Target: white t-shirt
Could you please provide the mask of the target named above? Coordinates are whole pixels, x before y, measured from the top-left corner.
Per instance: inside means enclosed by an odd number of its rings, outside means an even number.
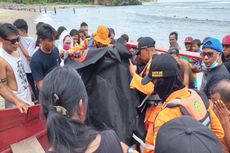
[[[36,43],[36,41],[31,37],[24,37],[20,36],[20,42],[24,48],[25,48],[28,53],[31,58],[32,56],[33,55]],[[23,62],[24,68],[26,73],[31,73],[30,63],[29,62],[24,55],[20,49],[19,48],[19,52],[22,59],[22,64]]]
[[[18,98],[24,101],[30,105],[34,104],[32,102],[32,100],[31,95],[28,82],[26,76],[26,75],[22,61],[20,57],[18,58],[15,57],[9,54],[2,48],[0,48],[0,57],[1,57],[9,63],[14,73],[17,85],[17,91],[12,91],[16,96]],[[16,106],[12,103],[5,101],[5,108],[15,107]]]

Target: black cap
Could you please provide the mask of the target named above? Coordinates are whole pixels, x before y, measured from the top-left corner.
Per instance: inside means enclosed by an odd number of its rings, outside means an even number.
[[[174,54],[179,55],[179,51],[178,48],[173,48],[175,47],[171,48],[168,50],[168,52],[170,55]]]
[[[155,153],[222,153],[221,145],[216,136],[210,129],[199,122],[199,121],[195,120],[188,116],[181,116],[183,117],[176,118],[167,122],[163,125],[161,127],[158,132],[156,139],[155,149]]]
[[[149,82],[153,80],[153,78],[157,78],[172,77],[179,75],[179,69],[178,65],[176,61],[171,55],[167,54],[161,54],[159,55],[153,55],[155,56],[152,60],[148,75],[146,76],[142,79],[142,83],[143,85],[148,83]]]
[[[149,37],[143,37],[139,40],[138,44],[138,48],[139,50],[142,49],[146,48],[155,47],[155,40],[153,38]]]

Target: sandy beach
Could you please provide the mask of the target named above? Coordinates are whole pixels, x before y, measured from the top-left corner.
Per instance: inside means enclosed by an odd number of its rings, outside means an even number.
[[[28,24],[29,30],[29,35],[33,37],[35,37],[35,30],[36,24],[34,22],[35,17],[38,15],[38,12],[21,11],[13,10],[0,9],[0,22],[3,23],[12,23],[17,19],[21,18],[26,20]]]

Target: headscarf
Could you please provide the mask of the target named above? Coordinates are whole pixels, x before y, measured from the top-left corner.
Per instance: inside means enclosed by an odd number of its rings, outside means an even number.
[[[71,40],[70,48],[73,48],[73,41],[71,36],[70,36],[68,31],[66,30],[64,30],[61,34],[59,38],[59,46],[58,44],[59,53],[63,48],[64,44],[64,40],[66,36],[69,36]]]
[[[156,83],[155,84],[154,91],[158,94],[162,101],[165,101],[169,96],[169,95],[175,91],[179,90],[185,87],[185,85],[183,83],[182,79],[180,75],[176,75],[178,76],[172,77],[158,78]]]

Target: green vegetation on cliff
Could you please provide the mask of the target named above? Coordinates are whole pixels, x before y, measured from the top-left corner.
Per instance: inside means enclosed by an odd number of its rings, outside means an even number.
[[[89,4],[106,5],[112,6],[129,5],[138,5],[142,3],[138,0],[1,0],[1,2],[20,3],[18,4],[41,4],[54,3],[69,4],[67,3],[76,4]]]

